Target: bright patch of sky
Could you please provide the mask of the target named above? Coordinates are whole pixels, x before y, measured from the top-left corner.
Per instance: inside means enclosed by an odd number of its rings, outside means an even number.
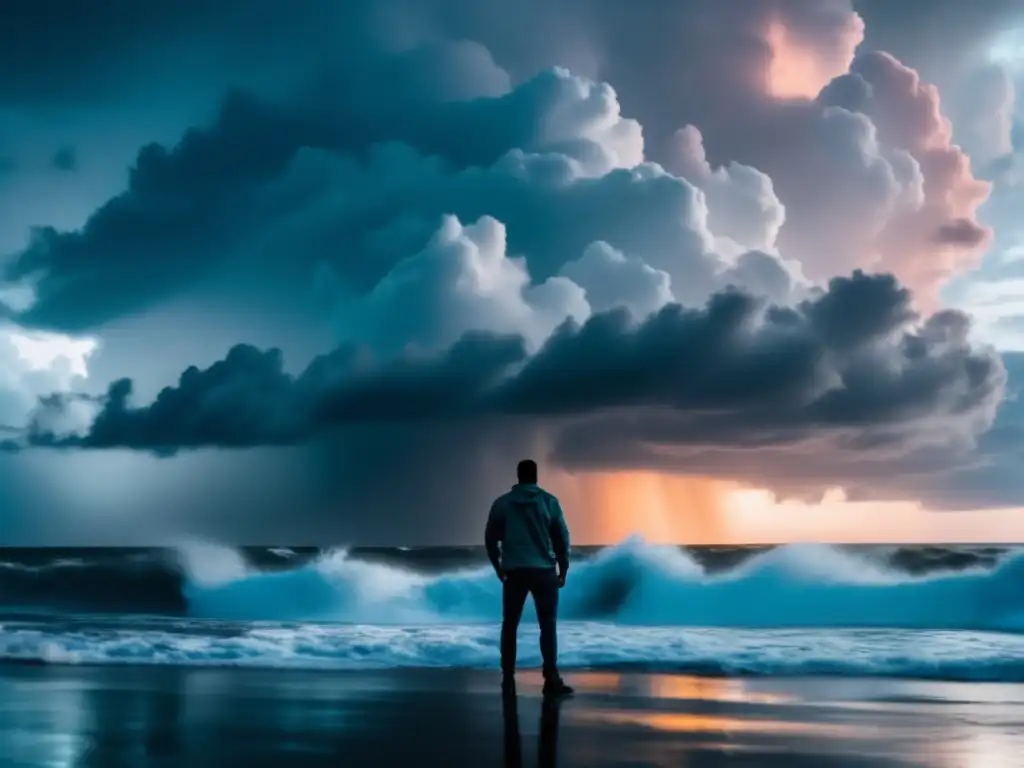
[[[1021,174],[1022,148],[1017,145],[1013,158],[1000,169],[992,172],[993,189],[991,197],[981,208],[978,218],[995,231],[992,245],[980,268],[952,280],[944,292],[945,304],[969,312],[976,320],[975,335],[1003,350],[1024,350],[1024,214],[1024,178]],[[1024,29],[1013,29],[999,35],[988,50],[989,63],[1001,66],[1011,75],[1017,94],[1024,93]],[[1023,99],[1017,98],[1014,106],[1013,121],[1015,126],[1024,125]]]

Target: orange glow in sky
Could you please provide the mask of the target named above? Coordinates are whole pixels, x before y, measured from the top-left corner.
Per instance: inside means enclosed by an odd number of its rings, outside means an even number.
[[[730,481],[638,471],[626,472],[564,474],[550,479],[549,488],[560,496],[576,542],[582,544],[614,543],[636,534],[653,543],[734,544],[798,542],[888,543],[961,543],[1024,542],[1024,507],[938,512],[913,501],[849,501],[840,489],[831,490],[817,503],[777,499],[769,490],[749,488]]]
[[[1024,508],[1016,507],[938,512],[913,501],[849,501],[840,489],[830,490],[818,504],[798,501],[780,501],[769,491],[748,489],[729,492],[727,514],[734,529],[752,540],[767,542],[784,542],[933,543],[959,543],[1024,542]]]
[[[817,50],[801,44],[780,20],[771,20],[765,31],[765,41],[768,45],[770,58],[765,74],[765,89],[768,95],[778,99],[814,99],[832,79],[848,71],[857,46],[863,38],[864,27],[859,15],[850,17],[850,23],[829,51]]]
[[[773,21],[766,32],[766,39],[770,47],[771,57],[766,76],[766,90],[773,97],[783,99],[814,99],[830,78],[823,78],[819,61],[811,51],[805,50],[791,42],[788,32],[781,23]]]
[[[559,476],[552,484],[552,491],[559,494],[569,522],[575,532],[573,538],[579,542],[606,543],[617,542],[637,533],[650,542],[709,544],[735,539],[735,534],[727,529],[726,503],[731,483],[707,478],[678,476],[645,471],[623,471],[606,473],[583,473]]]

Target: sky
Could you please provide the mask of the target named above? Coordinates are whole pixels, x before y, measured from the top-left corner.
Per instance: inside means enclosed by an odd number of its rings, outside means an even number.
[[[1024,541],[1024,218],[1024,109],[1014,95],[1024,81],[1024,0],[514,0],[294,0],[153,0],[9,0],[0,32],[0,545],[165,544],[196,536],[236,544],[476,544],[491,500],[512,485],[517,459],[537,458],[543,484],[561,497],[576,543],[607,543],[632,535],[683,543],[822,541],[877,542]]]

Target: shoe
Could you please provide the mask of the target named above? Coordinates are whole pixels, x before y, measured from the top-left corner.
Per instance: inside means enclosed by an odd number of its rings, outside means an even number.
[[[573,688],[567,685],[562,679],[545,682],[543,689],[543,695],[549,697],[567,697],[572,696],[575,692]]]
[[[515,676],[507,675],[502,678],[501,688],[504,696],[514,696],[516,692]]]

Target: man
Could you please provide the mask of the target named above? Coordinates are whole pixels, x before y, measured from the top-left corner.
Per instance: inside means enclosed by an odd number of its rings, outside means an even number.
[[[486,526],[485,542],[489,558],[503,586],[503,616],[500,647],[503,691],[513,694],[516,659],[516,636],[527,594],[532,595],[540,629],[540,647],[543,661],[544,695],[569,696],[574,691],[562,681],[557,668],[556,616],[560,588],[564,586],[569,565],[569,534],[558,499],[539,487],[537,464],[529,459],[518,462],[517,484],[493,503]]]

